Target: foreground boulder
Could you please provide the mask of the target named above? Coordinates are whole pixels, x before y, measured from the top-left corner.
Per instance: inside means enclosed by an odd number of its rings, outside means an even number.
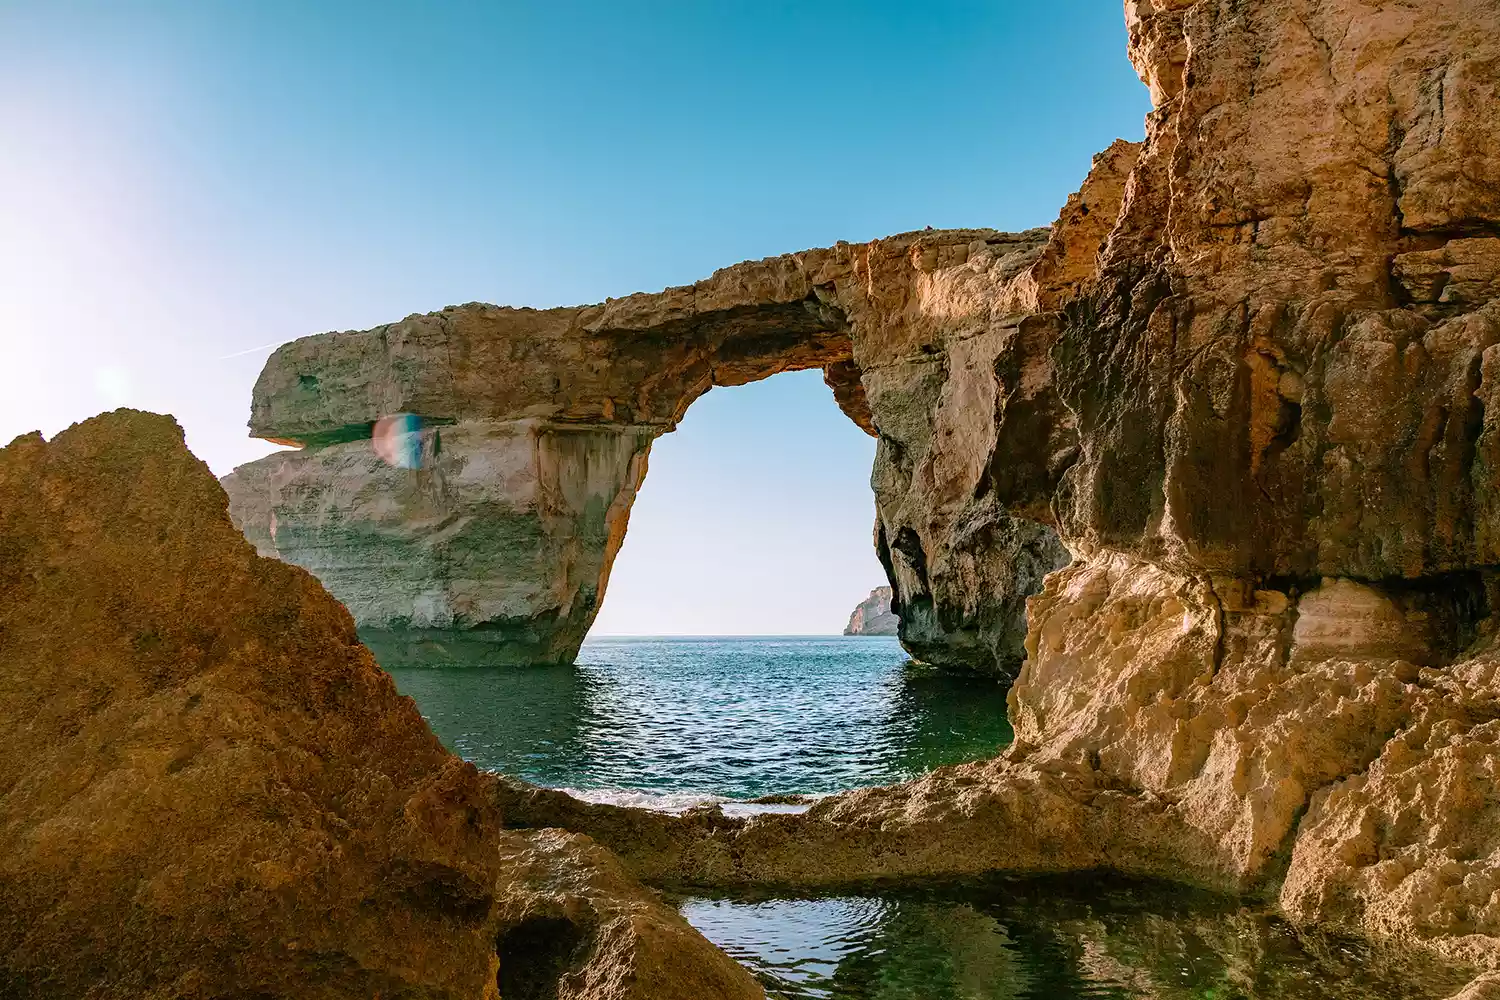
[[[569,834],[505,832],[489,778],[446,752],[356,638],[348,613],[304,570],[257,556],[228,519],[224,494],[170,418],[122,410],[75,425],[49,442],[30,434],[0,450],[0,994],[17,997],[428,997],[435,998],[759,996],[754,981],[624,873],[603,848]]]

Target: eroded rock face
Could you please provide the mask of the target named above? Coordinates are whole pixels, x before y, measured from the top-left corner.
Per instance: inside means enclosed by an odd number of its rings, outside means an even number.
[[[923,233],[733,267],[687,292],[635,298],[617,328],[643,331],[668,304],[688,299],[684,331],[732,300],[742,319],[772,300],[818,313],[791,341],[849,344],[790,357],[823,367],[839,401],[877,431],[877,537],[907,647],[921,660],[1017,674],[1010,698],[1017,742],[1001,759],[942,770],[909,785],[849,793],[794,817],[645,819],[497,784],[513,814],[596,832],[641,873],[711,882],[800,882],[1106,867],[1276,895],[1287,914],[1500,967],[1500,834],[1490,813],[1496,760],[1494,660],[1500,352],[1500,0],[1264,0],[1127,0],[1131,55],[1155,102],[1143,144],[1115,143],[1049,231]],[[630,393],[519,385],[511,393],[546,419],[674,421],[690,394],[661,380],[634,380]],[[335,431],[407,399],[344,390],[291,416],[258,403],[262,430]],[[727,366],[742,381],[792,349],[783,346]],[[290,401],[295,365],[265,383]],[[360,370],[364,385],[406,384]]]
[[[1133,53],[1160,98],[1096,287],[1070,305],[1067,329],[1053,352],[1061,397],[1078,422],[1082,449],[1056,502],[1064,535],[1076,550],[1113,549],[1184,568],[1249,578],[1283,575],[1414,579],[1490,563],[1486,466],[1476,446],[1484,425],[1483,355],[1496,342],[1496,307],[1466,292],[1438,304],[1435,273],[1464,272],[1461,288],[1484,289],[1486,247],[1496,239],[1493,186],[1474,182],[1500,170],[1494,109],[1495,4],[1460,0],[1410,7],[1317,0],[1284,0],[1243,9],[1226,3],[1132,3]],[[1470,87],[1450,112],[1444,98],[1450,73],[1466,79],[1482,65],[1487,83]]]
[[[449,425],[430,425],[420,432],[421,467],[401,468],[384,461],[365,439],[275,455],[240,468],[224,481],[235,521],[262,553],[309,568],[352,611],[364,637],[386,662],[421,661],[436,643],[456,662],[571,663],[597,611],[614,557],[623,541],[628,511],[645,471],[652,434],[642,430],[577,427],[525,419],[508,422],[464,421]]]
[[[1424,671],[1421,678],[1425,696],[1371,765],[1318,792],[1303,822],[1279,900],[1289,914],[1354,931],[1399,938],[1413,937],[1446,955],[1492,966],[1500,959],[1500,836],[1497,832],[1500,804],[1500,695],[1494,651],[1490,650],[1448,671]]]
[[[714,385],[736,385],[784,370],[848,365],[851,347],[841,313],[825,301],[822,273],[848,266],[841,249],[742,265],[698,285],[591,306],[540,311],[475,305],[454,308],[361,333],[328,334],[285,345],[272,356],[255,388],[250,426],[256,435],[306,447],[243,466],[224,480],[235,519],[259,550],[311,569],[349,607],[366,637],[394,661],[411,647],[438,644],[457,661],[570,663],[598,610],[653,438],[673,428],[691,402]],[[413,414],[423,422],[415,468],[396,467],[378,456],[371,440],[378,421],[395,414]],[[871,422],[860,390],[829,375],[841,405],[867,428]]]
[[[890,587],[880,587],[873,590],[867,599],[859,604],[852,613],[843,634],[848,635],[863,635],[894,636],[898,634],[899,618],[891,612],[892,591]]]
[[[1490,635],[1493,604],[1489,362],[1500,331],[1491,278],[1500,225],[1492,180],[1500,166],[1500,3],[1458,1],[1421,5],[1295,0],[1248,5],[1206,1],[1128,4],[1133,56],[1158,101],[1096,279],[1065,305],[1062,332],[1049,348],[1062,418],[1076,421],[1079,455],[1050,497],[1061,536],[1084,563],[1058,574],[1032,606],[1031,657],[1012,695],[1017,734],[1042,755],[1087,760],[1111,781],[1158,795],[1193,828],[1213,835],[1215,868],[1240,880],[1288,878],[1282,899],[1290,914],[1400,940],[1437,942],[1493,963],[1498,939],[1482,915],[1489,834],[1462,844],[1464,893],[1437,904],[1454,855],[1405,849],[1446,835],[1427,825],[1482,823],[1472,800],[1453,800],[1446,820],[1420,801],[1398,800],[1399,770],[1473,795],[1490,767],[1481,696],[1457,683],[1484,662],[1473,645]]]
[[[414,996],[439,998],[760,996],[752,979],[624,873],[602,848],[575,834],[505,831],[490,777],[447,753],[357,640],[349,614],[304,570],[256,555],[227,517],[225,496],[170,418],[121,410],[74,426],[48,442],[32,434],[0,452],[0,993],[13,997]]]

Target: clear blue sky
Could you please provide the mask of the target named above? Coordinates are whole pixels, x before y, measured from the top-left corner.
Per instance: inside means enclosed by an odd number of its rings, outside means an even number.
[[[360,328],[472,299],[535,306],[584,302],[689,282],[739,260],[924,227],[981,226],[1016,229],[1049,223],[1096,153],[1117,137],[1140,138],[1148,97],[1126,61],[1121,5],[1110,0],[863,2],[457,3],[0,0],[0,442],[34,428],[50,434],[99,410],[127,404],[176,414],[194,450],[220,473],[269,449],[245,437],[249,392],[269,345],[321,330]],[[610,632],[829,632],[881,576],[870,548],[869,441],[840,415],[816,375],[786,376],[755,386],[711,392],[658,447],[599,627]]]

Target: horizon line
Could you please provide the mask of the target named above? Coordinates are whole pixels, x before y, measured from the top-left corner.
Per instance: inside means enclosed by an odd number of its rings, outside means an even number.
[[[878,636],[850,635],[842,632],[826,633],[674,633],[609,633],[589,634],[584,641],[596,638],[830,638],[865,638],[869,637],[894,638],[896,636]]]

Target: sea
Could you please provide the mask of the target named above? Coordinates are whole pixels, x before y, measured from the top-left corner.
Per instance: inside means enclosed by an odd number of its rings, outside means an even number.
[[[750,799],[775,794],[821,795],[910,779],[945,764],[994,756],[1012,740],[1003,688],[991,678],[946,676],[911,663],[894,637],[590,637],[573,667],[493,668],[432,663],[389,670],[401,691],[411,696],[445,746],[477,764],[594,801],[668,810],[717,801],[728,812],[756,810]],[[966,880],[962,883],[866,888],[831,894],[706,894],[669,897],[691,924],[758,975],[773,1000],[1067,1000],[1073,998],[1356,1000],[1448,997],[1465,983],[1469,971],[1380,951],[1362,942],[1299,932],[1270,914],[1266,905],[1172,886],[1087,874],[1067,878]]]

